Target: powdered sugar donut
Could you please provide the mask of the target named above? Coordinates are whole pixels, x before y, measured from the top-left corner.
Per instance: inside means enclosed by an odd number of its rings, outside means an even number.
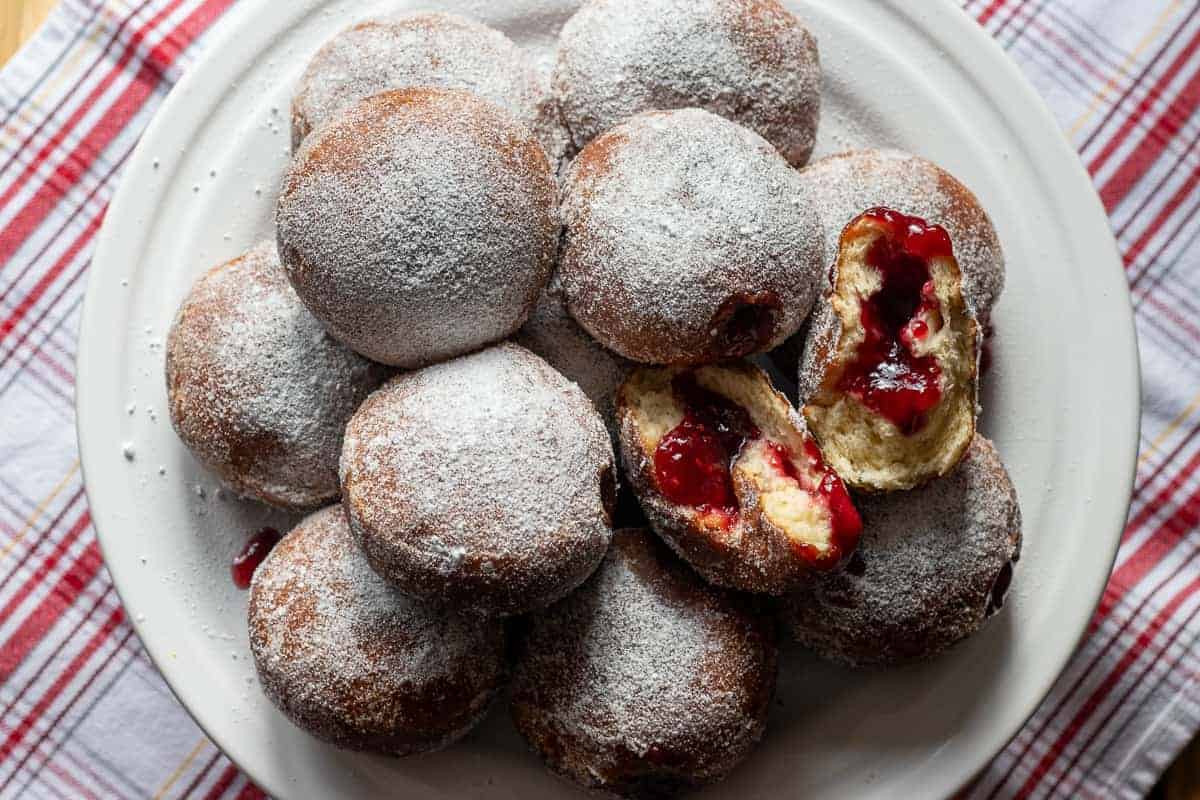
[[[214,267],[198,279],[181,305],[166,340],[166,376],[169,413],[177,433],[194,455],[237,493],[288,509],[304,511],[332,501],[338,497],[337,467],[345,425],[360,402],[384,380],[389,371],[362,358],[327,335],[318,321],[306,310],[287,280],[272,242],[264,242],[234,260]]]
[[[1005,280],[1005,263],[998,236],[990,219],[973,193],[952,175],[930,161],[902,151],[883,149],[860,149],[822,158],[799,172],[806,196],[814,202],[820,214],[825,242],[826,261],[831,264],[837,259],[839,240],[845,226],[869,208],[886,207],[945,228],[954,243],[955,255],[963,275],[963,296],[972,311],[984,324],[988,321],[992,307],[1002,292]]]
[[[616,391],[632,366],[630,362],[600,345],[577,324],[568,311],[559,276],[555,274],[551,279],[526,323],[514,338],[516,342],[540,356],[566,377],[576,382],[596,407],[613,437],[615,446],[617,428],[615,406]]]
[[[567,139],[549,90],[549,83],[524,52],[500,31],[454,14],[425,12],[364,21],[337,34],[316,53],[305,71],[292,104],[292,135],[294,148],[314,129],[346,108],[374,94],[391,89],[430,87],[467,90],[504,108],[536,134],[555,163],[562,156]]]
[[[468,352],[512,334],[524,323],[551,271],[557,244],[556,184],[545,152],[530,132],[499,107],[461,90],[412,89],[378,94],[347,109],[305,139],[284,178],[276,215],[280,255],[298,295],[332,334],[362,354],[382,363],[412,368]]]
[[[441,749],[466,734],[483,716],[506,676],[504,627],[498,622],[450,612],[403,596],[371,570],[352,538],[341,508],[333,506],[307,517],[276,546],[255,572],[250,591],[248,614],[250,646],[264,692],[293,722],[315,736],[341,747],[397,755],[408,755]]]
[[[611,516],[616,487],[611,446],[604,424],[582,391],[535,355],[517,345],[506,343],[474,354],[397,377],[367,399],[348,425],[341,463],[343,499],[354,532],[375,570],[409,594],[492,615],[516,614],[551,603],[580,584],[599,564],[611,536]]]
[[[825,576],[787,599],[784,617],[797,639],[826,658],[855,665],[902,662],[934,655],[976,631],[1002,605],[1021,546],[1021,516],[1014,488],[992,443],[977,434],[965,458],[951,474],[917,490],[861,498],[858,504],[865,526],[858,550],[842,572]]]
[[[742,761],[762,737],[776,678],[776,650],[773,626],[747,608],[744,600],[704,583],[646,530],[618,530],[602,566],[580,590],[530,619],[528,633],[520,647],[512,690],[511,712],[517,727],[552,770],[589,789],[608,796],[659,798],[721,779]]]
[[[753,129],[773,145],[795,166],[805,165],[813,149],[819,117],[821,75],[816,42],[802,24],[776,0],[590,0],[570,19],[563,29],[552,84],[576,149],[618,123],[642,111],[699,107]]]
[[[809,313],[825,263],[818,217],[795,173],[766,141],[747,129],[700,109],[642,113],[595,139],[575,158],[565,177],[562,211],[565,227],[560,270],[570,312],[583,327],[602,344],[631,360],[662,364],[706,363],[768,350],[794,333]]]

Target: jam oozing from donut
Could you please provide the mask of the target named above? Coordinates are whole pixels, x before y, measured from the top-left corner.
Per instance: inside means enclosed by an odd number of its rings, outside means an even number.
[[[672,380],[673,393],[684,409],[684,419],[661,439],[653,457],[659,490],[670,502],[695,508],[703,514],[717,514],[726,528],[737,519],[740,508],[731,477],[732,465],[748,441],[760,439],[762,434],[745,408],[720,394],[700,386],[693,372],[682,372]],[[795,543],[797,548],[810,563],[832,566],[855,549],[863,524],[841,479],[824,461],[815,442],[807,438],[804,447],[804,470],[797,466],[794,455],[782,444],[768,440],[765,448],[769,464],[777,473],[795,482],[799,488],[824,503],[830,512],[831,535],[828,546],[822,549],[808,543]]]
[[[264,527],[254,534],[239,553],[235,557],[231,565],[231,573],[234,584],[240,589],[248,589],[255,572],[258,567],[281,538],[280,534],[276,529],[269,527]]]
[[[745,408],[699,385],[693,373],[685,372],[675,377],[672,384],[673,392],[685,409],[683,420],[662,438],[655,452],[655,469],[659,487],[664,496],[673,503],[695,507],[702,513],[716,513],[724,516],[726,524],[731,524],[739,509],[731,478],[731,465],[747,440],[759,438],[760,433]]]
[[[802,490],[821,497],[830,511],[831,535],[828,547],[822,550],[808,543],[794,544],[810,562],[832,566],[840,561],[845,555],[854,551],[863,527],[861,518],[840,478],[833,469],[826,464],[818,447],[812,440],[807,439],[804,446],[808,470],[807,476],[797,468],[790,452],[779,443],[771,442],[767,445],[768,458],[772,466],[778,473],[795,481]]]
[[[952,244],[944,228],[886,208],[873,208],[850,224],[866,217],[885,230],[868,248],[865,261],[880,275],[882,286],[861,302],[861,324],[865,335],[853,362],[847,366],[839,382],[839,389],[857,398],[870,409],[891,421],[905,434],[915,433],[924,426],[927,414],[941,399],[940,369],[934,357],[915,355],[915,346],[930,334],[930,323],[920,317],[926,315],[937,325],[939,305],[929,267],[930,259],[952,256]]]

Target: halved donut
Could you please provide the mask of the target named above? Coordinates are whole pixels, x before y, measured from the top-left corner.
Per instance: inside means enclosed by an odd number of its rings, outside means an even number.
[[[619,389],[617,403],[623,458],[629,478],[654,529],[708,581],[746,591],[779,594],[789,591],[813,573],[833,568],[854,549],[862,524],[841,480],[826,464],[796,411],[759,368],[743,361],[695,368],[649,367],[636,369]]]
[[[980,326],[963,299],[961,274],[948,233],[940,227],[883,207],[864,211],[844,228],[829,288],[811,321],[800,365],[799,392],[808,425],[833,469],[852,487],[870,491],[907,490],[949,472],[961,459],[975,432]]]

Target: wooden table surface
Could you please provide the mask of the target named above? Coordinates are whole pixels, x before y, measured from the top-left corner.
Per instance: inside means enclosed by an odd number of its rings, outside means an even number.
[[[57,0],[0,0],[0,64],[4,63],[38,27]],[[1184,751],[1150,795],[1153,800],[1200,800],[1200,737]]]

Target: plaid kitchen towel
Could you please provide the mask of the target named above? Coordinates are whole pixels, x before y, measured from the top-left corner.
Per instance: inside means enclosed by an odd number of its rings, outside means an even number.
[[[206,31],[234,0],[64,0],[35,38],[0,72],[0,488],[0,797],[261,797],[260,792],[205,738],[174,700],[133,635],[99,557],[81,484],[73,424],[73,364],[84,278],[104,211],[136,140],[174,82],[196,57]],[[1047,100],[1078,150],[1111,216],[1133,293],[1142,356],[1144,409],[1136,491],[1118,562],[1086,641],[1040,710],[966,794],[970,797],[1140,797],[1200,726],[1200,650],[1200,275],[1200,4],[1196,0],[967,0],[964,8],[1001,42]]]

